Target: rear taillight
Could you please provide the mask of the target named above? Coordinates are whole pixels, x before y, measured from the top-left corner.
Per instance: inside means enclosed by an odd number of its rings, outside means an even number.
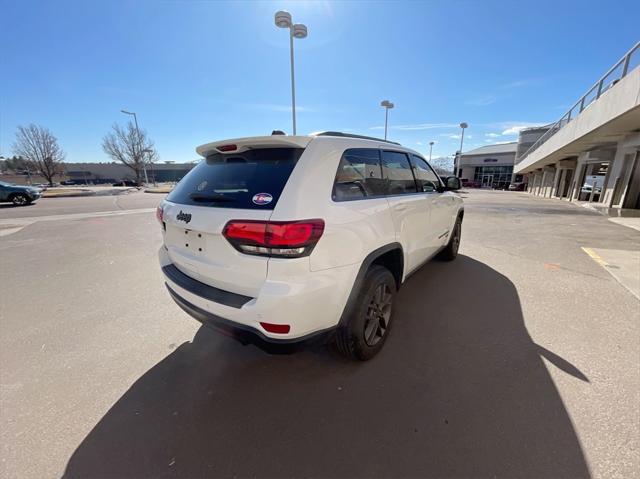
[[[280,222],[272,221],[234,220],[229,221],[223,231],[223,235],[238,251],[249,254],[277,257],[297,258],[309,255],[324,232],[324,221],[320,219],[312,219],[310,220]]]
[[[159,205],[156,210],[156,218],[161,225],[163,224],[163,210],[162,205]]]

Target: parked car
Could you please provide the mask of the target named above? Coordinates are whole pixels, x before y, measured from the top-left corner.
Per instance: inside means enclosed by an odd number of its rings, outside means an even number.
[[[508,190],[511,191],[525,191],[527,187],[527,183],[523,182],[515,182],[517,183],[513,183],[509,184]]]
[[[594,186],[591,184],[584,184],[581,190],[582,193],[591,194],[593,190],[595,194],[600,194],[602,190],[602,188],[599,184],[595,186],[595,192],[594,190]]]
[[[181,308],[199,321],[245,341],[281,343],[301,342],[324,334],[331,338],[345,356],[362,361],[371,358],[383,347],[391,328],[397,290],[408,276],[436,255],[447,261],[457,257],[464,211],[462,200],[455,192],[461,185],[457,177],[440,178],[420,153],[389,141],[334,132],[304,136],[279,135],[219,141],[199,146],[196,151],[206,159],[193,168],[158,207],[157,216],[162,225],[163,243],[158,255],[170,295]]]
[[[32,203],[41,197],[42,193],[40,189],[30,186],[18,185],[8,182],[0,181],[0,202],[10,202],[17,206],[24,206]]]
[[[142,185],[132,180],[121,180],[121,181],[114,182],[112,186],[119,186],[138,187]]]
[[[60,184],[64,186],[69,186],[82,185],[86,185],[85,180],[69,179],[61,182]]]

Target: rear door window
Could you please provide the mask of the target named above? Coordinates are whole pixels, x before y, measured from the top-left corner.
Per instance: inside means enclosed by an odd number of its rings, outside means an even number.
[[[167,200],[179,204],[228,208],[255,209],[274,209],[284,187],[304,149],[300,148],[258,148],[239,153],[217,153],[209,155],[183,178],[168,196]]]
[[[387,195],[396,195],[416,193],[417,191],[416,184],[409,160],[405,153],[393,151],[382,151],[382,161],[383,177],[387,182]]]
[[[440,179],[424,159],[415,155],[411,155],[411,160],[416,181],[418,185],[418,190],[424,192],[434,192],[439,190],[440,184]]]
[[[385,195],[385,188],[380,161],[380,151],[377,149],[349,149],[344,152],[339,164],[334,183],[333,194],[332,196],[334,201],[344,201],[361,199]]]

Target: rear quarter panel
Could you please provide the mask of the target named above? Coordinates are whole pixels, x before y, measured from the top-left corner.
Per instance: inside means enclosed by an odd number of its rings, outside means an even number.
[[[309,259],[310,271],[317,271],[360,263],[372,251],[379,247],[397,241],[392,219],[386,198],[336,202],[332,201],[332,189],[339,161],[345,149],[352,148],[377,148],[379,145],[366,141],[358,141],[333,138],[316,138],[310,142],[288,181],[271,218],[273,220],[296,220],[318,218],[325,220],[325,230]]]

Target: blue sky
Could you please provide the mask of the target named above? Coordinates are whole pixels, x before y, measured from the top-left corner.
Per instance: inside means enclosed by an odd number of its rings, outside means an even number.
[[[459,121],[466,121],[465,150],[492,142],[515,140],[516,127],[554,121],[639,39],[640,2],[496,1],[365,2],[281,1],[245,2],[130,0],[56,1],[0,0],[0,155],[10,155],[16,126],[33,122],[51,128],[66,152],[68,161],[107,161],[100,142],[113,123],[128,121],[119,109],[137,111],[140,124],[155,141],[162,160],[185,161],[196,159],[195,145],[218,139],[265,134],[276,128],[291,132],[288,34],[273,24],[273,13],[281,8],[291,11],[295,21],[308,25],[310,37],[295,42],[298,115],[298,133],[326,130],[340,130],[375,136],[383,136],[384,113],[379,101],[389,98],[397,107],[390,112],[390,138],[426,153],[429,141],[435,141],[434,156],[451,155],[458,147]]]

